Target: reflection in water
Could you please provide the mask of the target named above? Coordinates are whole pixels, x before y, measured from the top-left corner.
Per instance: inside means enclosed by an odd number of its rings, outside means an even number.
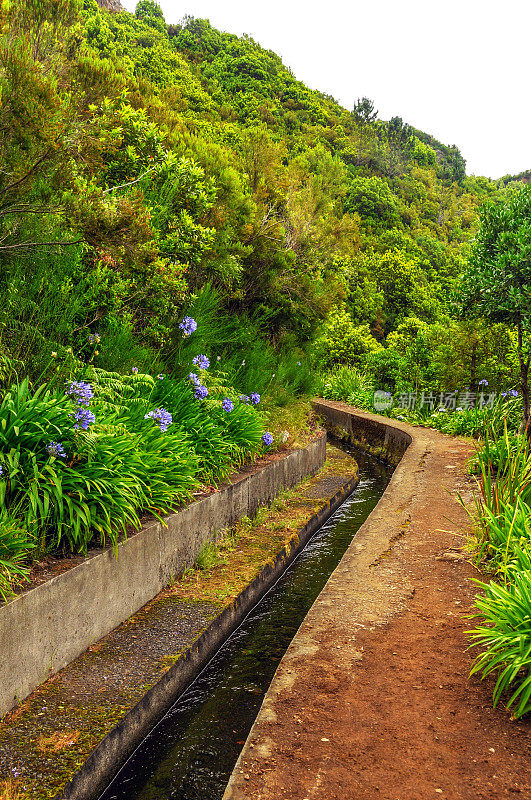
[[[146,738],[99,800],[220,800],[243,744],[253,723],[278,664],[302,621],[359,528],[378,501],[389,479],[390,472],[377,462],[355,451],[354,455],[360,467],[360,483],[356,490],[313,537],[296,560],[218,652],[202,673]]]

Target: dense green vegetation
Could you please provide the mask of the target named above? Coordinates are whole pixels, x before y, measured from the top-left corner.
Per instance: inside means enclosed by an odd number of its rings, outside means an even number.
[[[42,0],[33,4],[18,0],[1,6],[0,147],[3,167],[0,179],[1,349],[18,371],[36,379],[47,371],[51,350],[63,357],[68,346],[83,354],[89,332],[103,335],[97,366],[118,371],[155,362],[174,374],[178,323],[197,291],[210,282],[230,323],[227,333],[208,342],[210,356],[228,355],[241,365],[238,380],[245,381],[248,371],[275,373],[274,362],[282,352],[304,354],[317,336],[317,360],[366,362],[378,377],[391,381],[396,356],[386,354],[389,334],[406,331],[396,349],[426,336],[444,351],[449,323],[465,341],[470,333],[466,323],[450,323],[446,301],[465,262],[481,201],[504,193],[490,180],[467,177],[458,148],[445,146],[397,119],[380,122],[368,100],[359,101],[352,112],[298,82],[277,56],[248,38],[218,32],[205,20],[187,19],[181,24],[167,26],[156,3],[141,0],[135,15],[102,11],[93,0]],[[262,342],[250,360],[244,355],[251,340]],[[338,337],[353,344],[346,356],[336,344]],[[493,344],[479,360],[497,359]],[[507,361],[510,341],[501,346]],[[465,364],[461,380],[471,379]]]
[[[189,18],[169,26],[154,0],[140,0],[135,14],[102,10],[94,0],[0,0],[0,573],[0,596],[27,573],[29,556],[49,550],[84,552],[91,543],[113,543],[147,511],[160,516],[187,499],[200,485],[216,483],[233,466],[282,441],[297,441],[285,419],[305,425],[303,406],[293,400],[314,391],[372,409],[375,389],[394,393],[389,415],[486,440],[480,459],[478,559],[497,573],[477,605],[489,624],[476,634],[485,649],[476,669],[502,671],[495,695],[516,683],[517,692],[508,702],[518,716],[529,709],[529,619],[529,458],[527,441],[517,433],[529,420],[528,368],[531,189],[521,188],[529,173],[494,181],[467,176],[462,154],[397,117],[383,122],[369,99],[359,98],[350,110],[299,82],[278,56],[250,39],[216,31],[206,20]],[[426,397],[423,407],[407,398]],[[262,431],[267,420],[275,436]]]

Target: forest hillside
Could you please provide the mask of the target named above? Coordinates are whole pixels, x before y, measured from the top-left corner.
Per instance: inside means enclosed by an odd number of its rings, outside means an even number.
[[[178,325],[186,311],[205,318],[204,343],[212,356],[222,355],[244,390],[248,372],[265,387],[280,352],[292,354],[296,364],[312,346],[312,359],[325,366],[342,361],[367,364],[389,383],[402,344],[422,335],[437,352],[437,379],[444,384],[450,347],[470,334],[450,316],[452,287],[464,266],[482,202],[510,190],[487,179],[466,176],[465,163],[457,147],[444,145],[401,119],[380,120],[372,102],[363,97],[349,110],[298,81],[277,55],[250,39],[216,31],[206,20],[187,18],[178,24],[167,24],[157,3],[141,0],[134,14],[100,8],[94,0],[3,1],[0,6],[1,56],[0,159],[0,333],[3,358],[33,379],[50,372],[50,352],[64,359],[70,347],[83,362],[94,358],[89,336],[105,337],[96,358],[101,368],[128,372],[133,364],[177,373]],[[466,384],[470,366],[461,355],[462,371],[453,377]],[[481,346],[490,359],[496,346],[487,334]]]

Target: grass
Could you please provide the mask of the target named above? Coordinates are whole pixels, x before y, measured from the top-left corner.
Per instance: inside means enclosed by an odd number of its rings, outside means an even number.
[[[195,568],[199,570],[209,570],[221,564],[225,563],[225,557],[221,554],[219,544],[213,540],[205,543],[194,564]]]
[[[264,413],[267,429],[273,434],[275,450],[283,450],[305,446],[314,438],[319,429],[319,425],[308,400],[304,398],[296,399],[287,406],[283,407],[269,403],[267,396],[264,400]]]
[[[373,408],[372,400],[375,387],[371,376],[367,375],[352,367],[339,366],[321,375],[317,383],[316,390],[323,398],[335,400],[342,400],[359,407],[369,409]]]

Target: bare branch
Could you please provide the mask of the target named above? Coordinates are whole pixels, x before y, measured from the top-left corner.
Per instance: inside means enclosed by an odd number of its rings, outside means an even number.
[[[146,171],[136,179],[132,181],[115,187],[111,187],[103,191],[103,194],[106,194],[110,192],[130,186],[137,183],[141,180],[147,175],[156,170],[158,165],[156,165]]]
[[[61,213],[65,210],[59,206],[55,208],[46,206],[40,207],[31,207],[27,205],[25,206],[14,206],[0,211],[0,217],[10,214],[41,214],[52,213],[56,214]]]
[[[74,241],[60,242],[62,241],[44,242],[28,242],[10,245],[0,245],[0,251],[8,250],[12,250],[24,248],[28,248],[50,246],[60,246],[58,247],[77,245],[85,240],[81,238]]]

